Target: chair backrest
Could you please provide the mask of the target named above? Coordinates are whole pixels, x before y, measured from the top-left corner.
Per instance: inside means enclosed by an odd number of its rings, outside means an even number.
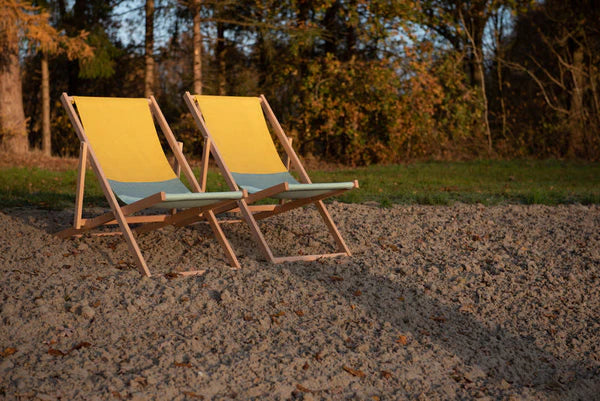
[[[160,143],[153,120],[148,101],[144,98],[117,98],[85,97],[73,96],[85,132],[91,146],[104,173],[114,189],[113,182],[144,183],[171,180],[177,178],[166,157]]]
[[[196,95],[194,96],[207,126],[209,132],[228,168],[232,173],[245,174],[265,174],[282,173],[287,171],[277,151],[272,139],[262,110],[260,98],[251,97],[216,96]]]

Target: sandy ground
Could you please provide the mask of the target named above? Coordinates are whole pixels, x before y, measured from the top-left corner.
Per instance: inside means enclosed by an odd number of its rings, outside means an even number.
[[[154,277],[142,279],[133,268],[126,244],[118,237],[88,237],[63,241],[50,234],[70,225],[70,212],[7,208],[0,213],[1,322],[0,327],[0,399],[97,399],[172,400],[273,399],[451,400],[455,399],[598,400],[600,392],[600,206],[501,206],[455,205],[450,207],[350,205],[334,203],[329,208],[355,255],[344,259],[274,265],[262,261],[244,224],[223,226],[244,268],[231,270],[207,225],[162,230],[142,236],[139,241]],[[332,251],[333,247],[314,210],[307,214],[297,211],[262,223],[278,253]],[[204,277],[172,278],[167,273],[188,268],[208,268]]]

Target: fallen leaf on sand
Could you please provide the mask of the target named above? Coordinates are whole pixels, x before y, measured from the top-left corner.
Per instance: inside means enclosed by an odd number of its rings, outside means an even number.
[[[187,391],[185,391],[182,393],[188,397],[202,400],[206,398],[203,395],[197,394],[193,392]]]
[[[175,272],[169,272],[164,274],[165,278],[169,279],[170,280],[181,277],[180,276],[180,274]]]
[[[334,282],[340,282],[344,280],[342,277],[336,276],[329,276],[330,280]]]
[[[363,294],[362,293],[360,290],[359,290],[357,290],[352,294],[357,297]]]
[[[315,391],[313,390],[311,390],[300,384],[297,384],[296,387],[299,391],[306,393],[315,393]]]
[[[300,317],[304,316],[304,312],[301,310],[297,310],[296,309],[295,314]]]
[[[1,354],[2,357],[5,358],[9,356],[14,354],[17,351],[16,348],[10,347],[8,347],[4,349]]]
[[[278,318],[285,315],[285,313],[284,311],[280,311],[275,314],[270,315],[270,316],[272,323],[277,323],[278,325],[279,321]]]
[[[133,382],[138,384],[143,387],[147,385],[147,380],[146,378],[141,376],[138,376],[133,379]]]
[[[112,391],[111,393],[113,397],[114,397],[120,400],[123,399],[123,398],[120,393],[116,391]]]
[[[48,350],[48,354],[55,356],[64,356],[67,354],[59,350],[53,348],[49,348]]]
[[[253,317],[252,316],[247,314],[248,315],[244,315],[243,318],[244,321],[252,321],[253,319]]]
[[[396,343],[398,343],[402,345],[406,345],[408,341],[407,342],[407,337],[404,335],[399,335],[397,341],[396,339]]]
[[[305,363],[302,367],[303,370],[307,370],[309,369],[309,365],[306,361]]]
[[[446,321],[446,318],[441,316],[432,316],[431,319],[436,322],[442,323]]]
[[[381,377],[385,379],[389,379],[393,377],[392,376],[391,372],[383,370],[381,372]]]
[[[192,368],[192,365],[190,363],[186,363],[182,362],[183,363],[178,362],[174,362],[174,366],[179,367]]]
[[[82,348],[87,348],[91,346],[92,346],[92,344],[88,342],[81,342],[74,346],[73,346],[69,352],[74,350],[78,350]]]
[[[353,376],[363,378],[366,376],[365,373],[359,370],[353,369],[349,367],[345,366],[342,366],[342,369]]]

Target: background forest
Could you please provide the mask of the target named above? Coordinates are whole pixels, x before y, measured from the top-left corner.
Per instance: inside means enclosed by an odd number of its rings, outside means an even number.
[[[418,159],[458,160],[479,158],[554,157],[600,159],[600,6],[597,1],[472,0],[468,1],[417,0],[283,0],[187,0],[76,0],[38,1],[0,0],[0,140],[5,151],[23,152],[35,147],[56,155],[75,155],[79,144],[58,100],[61,92],[77,95],[137,97],[154,95],[179,140],[184,140],[186,152],[200,155],[202,143],[181,97],[185,91],[208,94],[235,95],[265,94],[300,154],[352,165],[401,162]]]

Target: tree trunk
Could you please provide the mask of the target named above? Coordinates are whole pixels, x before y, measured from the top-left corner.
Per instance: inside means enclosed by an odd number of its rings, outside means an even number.
[[[582,48],[578,47],[573,54],[573,63],[570,69],[573,88],[572,88],[570,105],[568,118],[569,120],[569,130],[568,157],[578,157],[585,156],[584,135],[585,126],[584,117],[583,86],[584,81],[583,64],[583,60],[584,56]]]
[[[12,153],[25,153],[29,151],[29,146],[23,106],[21,75],[19,59],[18,55],[19,51],[18,45],[19,41],[17,28],[14,21],[8,17],[0,20],[0,43],[4,44],[2,51],[0,53],[0,137],[2,140],[1,147],[6,150]],[[6,12],[1,14],[6,17]]]
[[[154,79],[154,63],[153,52],[154,42],[153,31],[154,13],[155,9],[154,4],[154,0],[146,0],[146,4],[145,9],[146,9],[145,22],[145,79],[144,96],[149,97],[153,95]]]
[[[42,55],[41,67],[42,77],[41,89],[42,93],[42,148],[44,155],[51,156],[51,142],[50,119],[50,104],[49,81],[48,54],[44,53]]]
[[[194,0],[192,9],[194,14],[193,21],[193,92],[196,94],[202,94],[202,44],[201,21],[200,13],[201,7],[201,0]]]
[[[217,61],[218,67],[218,91],[219,95],[226,95],[226,73],[225,50],[224,23],[220,22],[217,22],[217,39],[215,53]]]

